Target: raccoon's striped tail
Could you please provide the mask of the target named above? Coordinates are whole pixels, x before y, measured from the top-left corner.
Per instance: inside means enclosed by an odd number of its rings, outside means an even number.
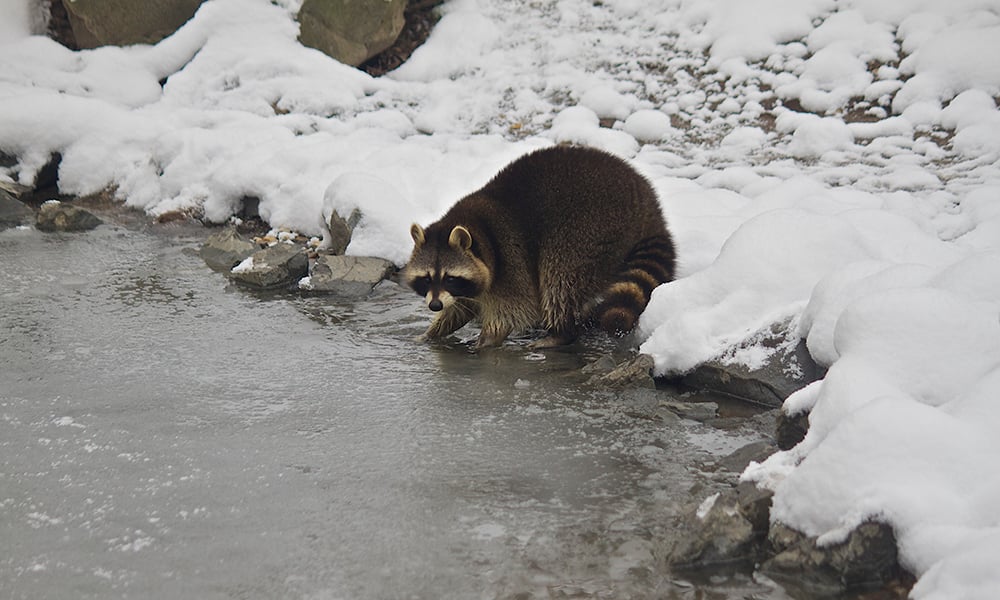
[[[667,233],[642,239],[632,250],[626,258],[620,271],[615,279],[605,290],[603,301],[596,309],[594,315],[602,329],[614,336],[623,336],[634,329],[642,312],[648,303],[653,289],[659,285],[673,279],[675,263],[675,250],[671,239]]]

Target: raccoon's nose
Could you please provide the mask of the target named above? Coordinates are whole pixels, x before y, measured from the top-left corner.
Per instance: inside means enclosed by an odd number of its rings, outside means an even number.
[[[436,312],[442,310],[444,304],[437,298],[435,298],[429,302],[428,306],[432,311]]]

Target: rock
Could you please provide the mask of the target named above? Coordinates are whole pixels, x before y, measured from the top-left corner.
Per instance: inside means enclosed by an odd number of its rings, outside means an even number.
[[[659,405],[683,418],[703,422],[716,417],[718,413],[718,404],[711,402],[684,402],[673,400],[662,400]]]
[[[391,46],[404,27],[407,0],[304,0],[298,15],[300,26],[299,40],[302,44],[319,50],[345,64],[357,66]]]
[[[391,274],[394,269],[393,263],[384,259],[372,257],[361,257],[334,255],[321,255],[315,262],[311,270],[309,278],[300,283],[300,289],[318,292],[332,292],[340,295],[361,297],[370,293],[374,286]]]
[[[649,388],[641,387],[637,388],[627,388],[607,393],[611,396],[617,398],[618,402],[612,405],[631,418],[650,420],[659,422],[672,423],[680,421],[680,417],[674,412],[664,409],[662,405],[664,399],[669,397],[668,393]]]
[[[17,200],[22,201],[32,192],[32,188],[17,183],[5,181],[0,181],[0,190]]]
[[[840,594],[850,590],[880,588],[899,578],[902,570],[898,563],[896,540],[891,527],[883,523],[869,521],[862,524],[852,531],[842,543],[819,546],[816,540],[780,524],[775,524],[769,537],[772,544],[781,551],[761,565],[761,571],[777,581],[800,588],[810,596]]]
[[[201,4],[202,0],[64,0],[60,3],[66,8],[77,47],[82,49],[108,45],[154,44],[173,33],[193,16]]]
[[[732,473],[738,474],[742,473],[751,462],[761,462],[774,453],[778,449],[773,442],[766,440],[761,440],[744,446],[724,457],[717,462],[718,467]]]
[[[256,252],[236,266],[231,269],[230,276],[234,281],[254,287],[264,289],[288,286],[298,281],[308,273],[308,258],[304,250],[297,245],[281,243],[275,245]]]
[[[243,237],[232,227],[228,227],[209,236],[199,250],[199,255],[212,270],[223,271],[229,271],[259,249],[257,246]]]
[[[757,487],[753,482],[742,482],[737,485],[736,491],[737,495],[737,507],[739,512],[751,525],[761,545],[769,531],[769,518],[773,495],[773,491]]]
[[[706,362],[681,379],[681,384],[692,388],[709,390],[737,397],[753,403],[775,408],[780,406],[791,393],[822,377],[822,370],[812,359],[803,341],[795,337],[791,330],[790,322],[786,321],[751,336],[717,359]],[[741,364],[733,363],[727,359],[741,350],[753,346],[761,346],[774,350],[763,367],[751,370]]]
[[[328,222],[329,236],[324,241],[329,252],[336,255],[343,255],[351,240],[354,229],[361,219],[362,214],[358,209],[354,209],[351,213],[348,219],[344,219],[335,211],[333,211]]]
[[[0,148],[0,168],[12,167],[18,164],[18,160],[17,155],[9,154]]]
[[[92,230],[102,223],[100,219],[86,210],[54,200],[50,200],[42,204],[36,218],[36,228],[42,231],[54,232],[58,231],[71,232]]]
[[[593,375],[603,375],[609,373],[615,369],[616,365],[613,358],[609,355],[602,355],[597,359],[581,368],[581,372],[584,374]]]
[[[624,362],[607,373],[592,376],[588,382],[592,385],[613,389],[636,388],[655,388],[655,382],[651,374],[654,364],[652,356],[645,354],[639,354],[634,358]]]
[[[784,410],[780,410],[776,421],[775,434],[775,438],[779,449],[784,450],[789,450],[803,440],[808,430],[809,425],[808,412],[802,412],[789,416]]]
[[[699,569],[739,563],[752,564],[758,560],[767,536],[767,517],[771,500],[771,492],[760,490],[750,483],[739,487],[721,492],[707,498],[687,520],[680,535],[667,551],[666,561],[671,567],[681,569]]]
[[[16,199],[13,195],[0,188],[0,228],[14,227],[29,223],[34,215],[34,212],[28,206]]]

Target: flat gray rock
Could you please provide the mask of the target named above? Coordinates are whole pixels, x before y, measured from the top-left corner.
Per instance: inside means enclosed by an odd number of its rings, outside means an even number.
[[[307,291],[333,293],[341,295],[361,297],[370,293],[374,286],[391,274],[394,269],[393,263],[383,258],[334,255],[321,255],[313,264],[309,278],[300,282],[300,288]]]
[[[257,288],[266,289],[289,286],[300,280],[308,271],[308,258],[303,248],[293,244],[280,243],[256,252],[235,267],[230,272],[230,279]]]
[[[259,249],[257,245],[244,238],[231,226],[208,237],[199,251],[199,255],[211,269],[218,271],[229,271]]]

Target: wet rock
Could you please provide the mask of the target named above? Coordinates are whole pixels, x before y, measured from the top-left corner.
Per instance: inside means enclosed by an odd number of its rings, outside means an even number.
[[[768,440],[762,440],[745,445],[719,460],[716,465],[720,468],[731,473],[741,474],[751,462],[761,462],[777,451],[777,448],[774,443]]]
[[[287,286],[297,282],[308,273],[308,258],[304,250],[296,245],[279,243],[275,245],[256,252],[236,266],[230,272],[230,277],[235,281],[258,288],[265,289]]]
[[[175,31],[195,14],[203,0],[179,0],[152,2],[145,0],[64,0],[60,3],[66,8],[76,46],[81,49],[109,45],[128,45],[142,43],[156,43]]]
[[[229,227],[209,236],[199,250],[199,256],[205,261],[208,266],[214,270],[227,272],[258,250],[257,246],[239,234],[235,228]]]
[[[381,258],[332,255],[320,255],[313,265],[308,279],[300,282],[300,288],[308,291],[336,293],[340,295],[361,297],[370,293],[374,286],[389,276],[395,268],[392,262]]]
[[[672,567],[678,569],[701,569],[740,563],[753,564],[758,560],[767,538],[767,523],[772,493],[765,490],[760,490],[751,484],[742,484],[737,487],[708,497],[687,519],[681,530],[681,534],[673,540],[666,552],[666,562]]]
[[[780,582],[790,584],[813,596],[839,594],[851,590],[880,588],[899,578],[902,570],[898,563],[896,540],[891,527],[880,522],[866,522],[854,529],[842,543],[819,546],[815,539],[780,524],[775,524],[769,536],[772,545],[780,551],[762,564],[761,569],[764,574]]]
[[[329,235],[324,241],[327,251],[336,255],[343,255],[351,240],[354,228],[361,221],[362,214],[358,209],[354,209],[346,220],[335,211],[332,212],[328,224]]]
[[[685,402],[674,400],[663,400],[658,404],[664,408],[683,418],[703,422],[715,418],[718,414],[718,404],[711,402]]]
[[[317,49],[345,64],[356,66],[391,46],[402,30],[405,23],[406,0],[304,0],[298,15],[300,26],[300,42],[304,45]]]
[[[34,212],[28,206],[16,199],[13,195],[0,188],[0,228],[14,227],[29,223],[34,215]]]
[[[794,336],[790,322],[786,321],[754,334],[717,359],[704,363],[680,380],[683,385],[698,389],[705,389],[733,396],[758,404],[770,407],[780,407],[786,398],[795,391],[822,377],[823,371],[812,359],[803,341]],[[770,357],[761,368],[752,369],[731,360],[742,351],[751,347],[761,347],[770,350]]]
[[[789,450],[803,440],[808,430],[809,425],[808,412],[801,412],[790,416],[783,410],[778,412],[775,429],[775,439],[780,450]]]
[[[580,369],[583,374],[594,375],[603,375],[609,373],[615,369],[616,365],[613,358],[609,355],[603,355]]]
[[[87,231],[95,228],[103,222],[90,212],[72,205],[54,200],[50,200],[42,204],[36,218],[36,228],[42,231],[54,232],[59,231],[68,232]]]
[[[618,402],[615,406],[630,418],[650,420],[669,423],[677,422],[681,419],[677,414],[663,407],[663,403],[671,398],[668,393],[659,390],[648,388],[627,388],[622,390],[608,393],[617,398]]]
[[[640,388],[655,388],[655,382],[651,374],[654,364],[652,356],[645,354],[639,354],[634,358],[625,362],[606,373],[592,376],[588,383],[594,385],[611,389]]]

